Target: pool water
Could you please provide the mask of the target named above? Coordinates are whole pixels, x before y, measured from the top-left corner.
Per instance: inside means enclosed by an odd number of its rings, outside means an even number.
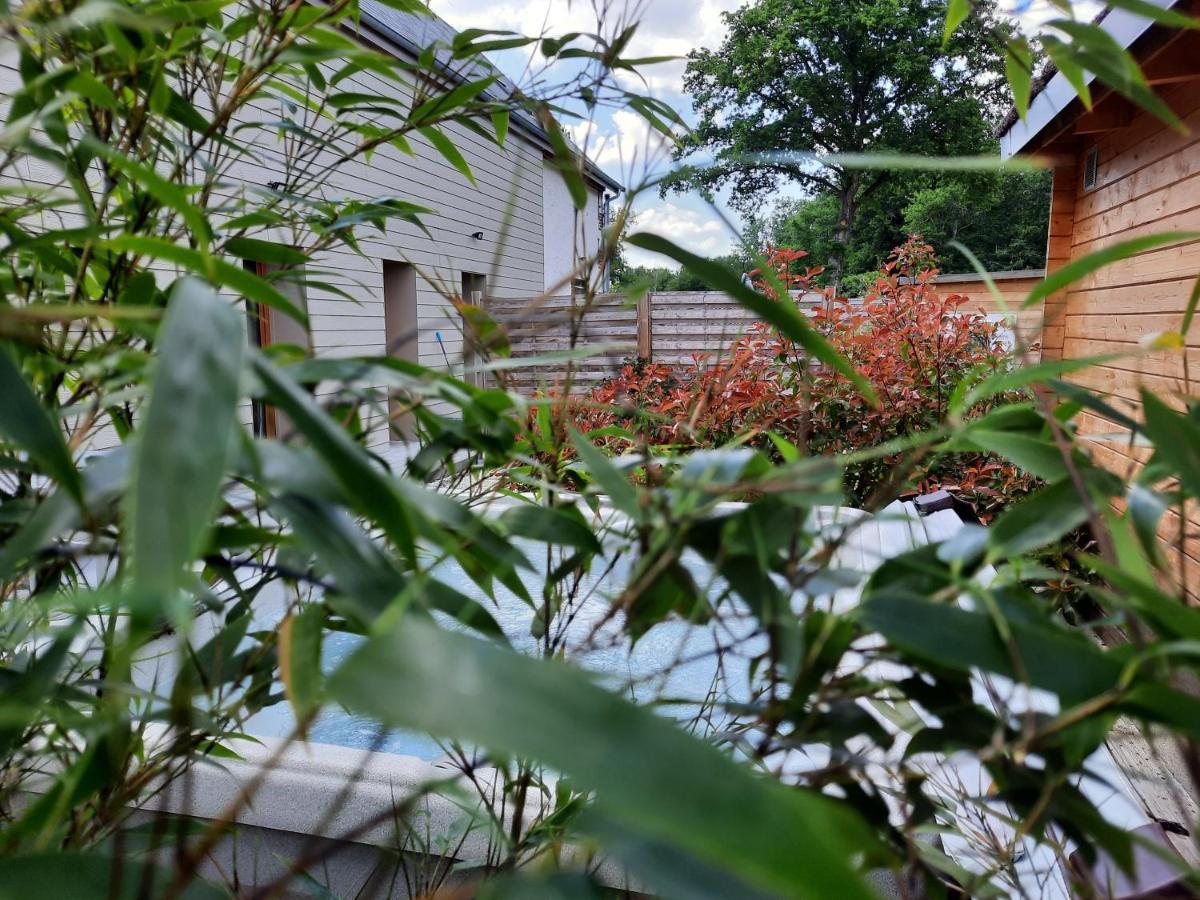
[[[685,721],[694,719],[706,701],[743,701],[749,697],[749,661],[765,649],[765,638],[756,634],[756,622],[733,600],[724,601],[719,621],[697,626],[681,620],[659,623],[633,643],[622,632],[620,615],[609,617],[612,601],[628,583],[632,556],[594,560],[591,573],[580,577],[573,601],[551,622],[551,635],[572,662],[596,674],[603,684],[639,703],[660,703],[665,713]],[[414,756],[430,761],[444,756],[448,750],[429,736],[400,731],[382,731],[376,720],[328,706],[309,727],[309,741]],[[515,650],[539,656],[544,648],[532,632],[536,613],[523,599],[497,584],[494,603],[454,562],[442,562],[433,569],[434,576],[463,593],[478,599],[491,613]],[[247,723],[246,732],[265,737],[284,737],[296,726],[289,705],[281,702],[260,712]],[[327,672],[335,669],[365,640],[359,635],[329,631],[323,643],[323,666]],[[518,545],[538,570],[521,572],[522,579],[532,597],[541,597],[546,545],[518,540]],[[683,563],[710,597],[726,588],[699,556],[684,556]],[[448,627],[460,627],[452,619],[441,619]]]

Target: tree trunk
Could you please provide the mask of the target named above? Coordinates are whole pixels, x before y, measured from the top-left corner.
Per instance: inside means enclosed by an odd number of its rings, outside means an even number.
[[[840,207],[838,220],[835,226],[834,236],[835,246],[829,262],[830,282],[834,296],[839,296],[846,262],[846,258],[859,200],[860,175],[854,172],[842,180],[839,195]]]

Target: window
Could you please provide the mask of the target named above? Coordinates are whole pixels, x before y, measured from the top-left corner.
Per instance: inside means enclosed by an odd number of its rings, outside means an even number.
[[[587,277],[581,274],[572,279],[571,288],[573,297],[582,297],[586,295],[588,288],[588,281]],[[585,271],[585,261],[581,259],[576,262],[577,271],[581,272]]]
[[[1092,147],[1088,152],[1085,160],[1084,181],[1084,190],[1092,190],[1097,186],[1098,176],[1099,147]]]
[[[469,319],[469,314],[464,310],[462,323],[464,380],[477,386],[483,386],[484,380],[483,373],[469,371],[481,362],[482,358],[480,353],[479,338],[476,327]],[[463,273],[461,296],[466,307],[486,308],[486,275],[472,273]]]
[[[416,273],[412,265],[384,260],[383,265],[383,291],[386,351],[389,356],[415,363],[419,361]],[[389,436],[392,441],[408,440],[416,436],[411,415],[407,412],[408,399],[404,394],[392,392],[389,396]]]
[[[312,350],[309,335],[304,325],[281,311],[247,300],[246,307],[248,337],[252,345],[262,348],[276,344],[293,344],[307,351]],[[307,305],[303,282],[303,268],[294,268],[282,277],[271,277],[282,267],[256,260],[243,260],[243,268],[262,278],[271,280],[274,286],[302,312],[307,313]],[[276,409],[258,400],[252,402],[252,431],[255,437],[276,438],[280,433],[280,415]]]

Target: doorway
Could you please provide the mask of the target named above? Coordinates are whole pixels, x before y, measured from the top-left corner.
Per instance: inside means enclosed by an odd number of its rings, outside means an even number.
[[[464,381],[478,387],[485,386],[485,373],[472,370],[484,360],[479,351],[479,337],[478,330],[468,317],[468,313],[464,310],[462,318]],[[465,307],[472,307],[486,310],[486,299],[487,283],[486,276],[482,274],[463,272],[462,277],[462,285],[461,296]]]
[[[293,344],[311,354],[311,338],[306,326],[280,310],[246,299],[247,329],[250,343],[262,349],[275,344]],[[308,313],[306,295],[303,284],[303,269],[292,266],[286,278],[271,278],[283,267],[260,261],[243,259],[243,268],[264,279],[268,280],[304,314]],[[252,432],[255,437],[275,438],[280,435],[281,415],[276,409],[260,399],[253,399],[252,404]]]
[[[386,260],[383,263],[383,290],[386,351],[388,356],[414,363],[419,362],[419,351],[416,272],[410,264]],[[402,392],[390,391],[388,399],[389,439],[393,442],[412,440],[416,437],[412,413],[408,411],[411,399]]]

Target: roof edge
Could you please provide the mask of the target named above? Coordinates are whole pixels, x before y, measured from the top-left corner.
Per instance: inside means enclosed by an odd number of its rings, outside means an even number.
[[[987,273],[993,281],[1004,281],[1040,278],[1045,277],[1046,271],[1042,269],[1011,270]],[[964,283],[974,281],[983,281],[982,276],[976,272],[963,273],[939,274],[935,280],[935,284],[958,283]]]
[[[1005,160],[1028,150],[1030,146],[1078,96],[1070,83],[1061,72],[1055,72],[1038,94],[1032,99],[1025,120],[1018,119],[999,134],[1001,157]],[[1156,25],[1153,20],[1124,8],[1110,7],[1099,25],[1117,41],[1126,50]],[[1155,6],[1165,9],[1178,5],[1181,0],[1145,0]],[[1089,85],[1095,81],[1095,75],[1089,72],[1084,74]]]
[[[424,48],[364,10],[360,10],[360,21],[369,29],[415,58],[419,57]],[[554,153],[545,129],[533,119],[523,113],[518,112],[511,115],[514,127],[533,139],[543,150]],[[610,176],[597,164],[585,155],[581,154],[584,162],[584,175],[602,187],[619,194],[625,189],[622,184]],[[460,78],[459,74],[442,65],[443,72],[454,78]],[[479,96],[484,99],[496,99],[490,92],[486,91]],[[430,17],[439,18],[430,12]]]

